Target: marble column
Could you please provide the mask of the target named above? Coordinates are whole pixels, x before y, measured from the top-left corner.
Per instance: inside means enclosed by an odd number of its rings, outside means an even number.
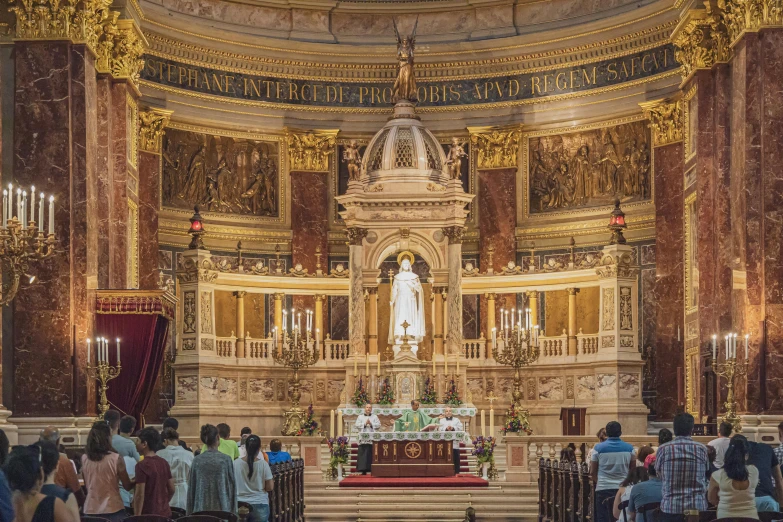
[[[510,261],[516,262],[516,243],[515,238],[516,216],[516,168],[488,169],[478,169],[478,197],[480,248],[480,270],[485,273],[490,268],[489,261],[489,246],[493,247],[493,270],[496,272]]]
[[[378,319],[377,315],[378,303],[378,288],[370,288],[368,291],[368,296],[369,300],[368,305],[368,313],[369,317],[368,324],[369,352],[370,355],[374,355],[378,354]]]
[[[292,238],[292,263],[295,267],[298,263],[311,274],[316,273],[316,249],[323,253],[328,252],[327,234],[328,230],[328,183],[329,177],[327,171],[321,172],[292,171],[290,175],[291,183],[291,216]]]
[[[462,295],[461,291],[462,273],[462,236],[465,228],[457,226],[444,228],[444,233],[448,238],[449,242],[447,250],[448,276],[448,314],[447,319],[448,329],[446,339],[446,355],[458,355],[462,348]]]
[[[163,136],[172,111],[154,108],[140,112],[138,174],[139,172],[138,209],[136,218],[137,235],[134,242],[134,229],[130,233],[130,240],[131,259],[138,260],[135,264],[138,268],[138,288],[147,290],[159,288],[158,258],[159,254],[158,235],[158,217],[160,210],[160,182],[162,174],[162,159],[161,152]],[[130,227],[134,226],[133,208],[131,208]],[[130,281],[134,279],[135,274],[130,273]],[[131,267],[135,266],[132,260]]]
[[[62,41],[33,41],[17,40],[14,44],[15,85],[13,146],[15,183],[28,188],[35,184],[36,189],[55,196],[56,254],[46,262],[33,264],[31,271],[39,277],[39,284],[23,288],[13,303],[14,414],[22,416],[57,416],[90,415],[95,413],[94,382],[86,377],[86,338],[94,336],[94,308],[97,283],[96,196],[97,179],[96,154],[97,149],[96,74],[93,54],[83,45]]]
[[[350,271],[349,310],[349,328],[351,357],[359,357],[365,353],[365,316],[363,278],[363,241],[369,230],[357,227],[347,228],[349,240],[349,267]]]
[[[577,355],[577,334],[576,301],[576,294],[580,291],[576,288],[567,288],[568,296],[568,341],[567,354],[575,356]]]
[[[433,288],[434,308],[433,320],[434,322],[434,330],[433,335],[435,355],[443,355],[444,353],[444,300],[443,295],[439,288]]]
[[[245,335],[244,298],[247,292],[243,291],[236,291],[232,293],[236,299],[236,352],[235,356],[238,358],[246,358],[245,344],[246,340]]]

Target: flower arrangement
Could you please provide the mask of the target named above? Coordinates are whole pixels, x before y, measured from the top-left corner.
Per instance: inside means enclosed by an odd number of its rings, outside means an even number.
[[[305,435],[310,436],[315,434],[318,430],[319,424],[315,421],[313,405],[311,403],[307,410],[307,414],[304,420],[303,420],[300,428],[296,434],[298,436]]]
[[[455,380],[452,378],[450,382],[444,398],[444,403],[450,406],[458,406],[462,405],[462,401],[459,395],[459,391],[456,384]]]
[[[495,466],[494,451],[496,442],[494,437],[487,437],[479,436],[473,439],[474,449],[473,447],[472,454],[476,457],[477,463],[477,474],[482,476],[482,469],[484,464],[488,464],[488,470],[487,475],[483,478],[489,478],[491,479],[499,477]]]
[[[388,377],[386,377],[382,383],[380,388],[377,402],[381,405],[387,406],[389,405],[393,405],[395,400],[394,393],[392,388]]]
[[[421,397],[420,398],[420,403],[426,405],[433,405],[437,404],[437,394],[435,389],[433,380],[428,376],[425,380]]]
[[[528,412],[525,410],[517,410],[516,405],[512,403],[511,407],[506,411],[506,422],[503,428],[501,428],[502,433],[516,433],[523,432],[530,436],[533,432],[530,428],[528,417]]]
[[[330,478],[335,478],[337,475],[337,468],[338,464],[347,465],[349,457],[348,438],[349,437],[343,436],[335,438],[328,438],[327,442],[330,452],[330,457],[329,468],[326,475]]]
[[[362,408],[365,404],[370,403],[370,399],[368,394],[364,386],[363,377],[360,377],[359,382],[355,391],[352,397],[352,401],[355,405]]]

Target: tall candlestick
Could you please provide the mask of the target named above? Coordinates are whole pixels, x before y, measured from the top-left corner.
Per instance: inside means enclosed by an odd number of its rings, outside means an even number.
[[[717,360],[717,335],[713,335],[712,338],[712,344],[713,360]]]
[[[120,363],[120,339],[118,338],[116,339],[117,347],[117,365],[121,364]]]
[[[481,413],[481,431],[482,437],[485,437],[486,435],[485,413],[486,412],[482,408]]]
[[[333,410],[330,410],[330,438],[334,438],[335,434],[335,410],[331,409]]]
[[[447,356],[448,355],[444,354],[444,377],[448,375],[448,365]]]
[[[87,361],[89,365],[91,361],[91,340],[89,339],[87,339]]]
[[[490,409],[489,420],[489,435],[490,437],[494,437],[494,409],[492,405],[491,405]]]
[[[380,378],[381,370],[381,356],[379,352],[377,355],[377,374]]]
[[[369,356],[366,352],[365,354],[365,376],[366,374],[369,378]]]
[[[748,356],[749,340],[749,334],[745,334],[745,344],[744,342],[745,348],[745,359],[748,360]]]
[[[49,196],[49,228],[48,232],[50,236],[54,234],[54,196]]]

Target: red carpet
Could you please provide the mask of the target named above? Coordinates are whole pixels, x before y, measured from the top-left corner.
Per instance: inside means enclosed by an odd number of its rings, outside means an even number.
[[[369,475],[364,476],[360,475],[352,475],[342,480],[339,484],[340,487],[416,487],[420,488],[424,487],[443,488],[478,487],[488,487],[488,482],[477,476],[468,474],[461,474],[454,477],[416,477],[394,478],[385,478],[373,477]]]

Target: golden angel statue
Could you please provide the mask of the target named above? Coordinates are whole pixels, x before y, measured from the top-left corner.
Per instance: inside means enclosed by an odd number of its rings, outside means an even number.
[[[461,179],[462,163],[463,158],[467,158],[467,154],[464,149],[465,142],[460,142],[458,138],[454,137],[453,136],[451,145],[446,157],[446,163],[450,178],[458,180]]]
[[[397,55],[399,66],[398,75],[393,87],[393,103],[403,100],[413,102],[417,102],[417,90],[413,67],[414,63],[415,35],[418,22],[418,17],[410,36],[401,37],[396,25],[396,21],[393,20],[394,29],[397,40]]]
[[[348,145],[346,145],[343,151],[343,162],[347,163],[349,175],[349,181],[358,181],[360,177],[360,169],[362,157],[356,140],[351,140]]]

